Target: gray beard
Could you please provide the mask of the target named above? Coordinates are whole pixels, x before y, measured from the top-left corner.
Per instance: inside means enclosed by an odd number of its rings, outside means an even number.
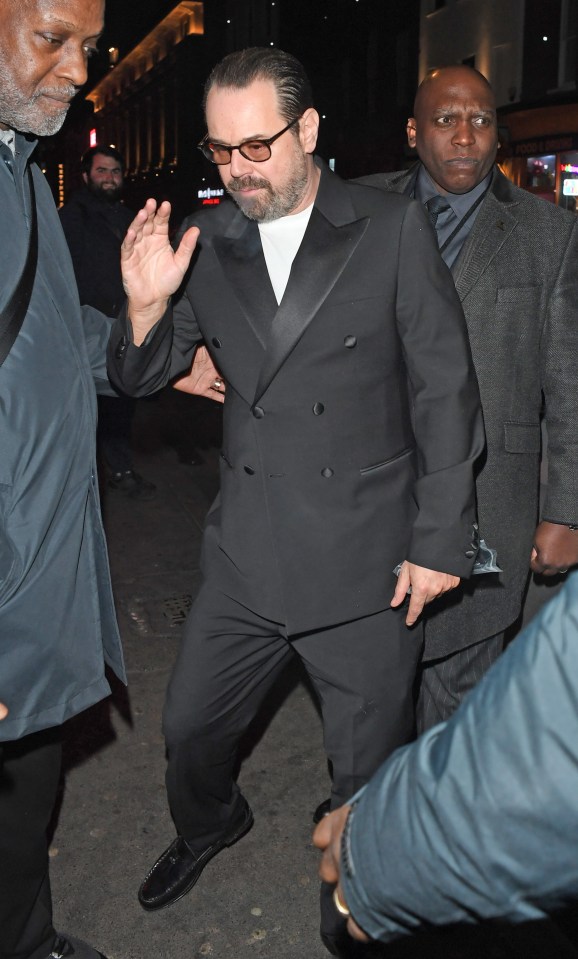
[[[8,127],[22,133],[31,133],[37,136],[50,136],[58,132],[63,124],[69,108],[69,104],[62,104],[62,109],[48,114],[42,109],[42,94],[56,94],[60,96],[74,96],[77,89],[71,85],[56,90],[47,88],[42,91],[36,91],[32,97],[27,100],[17,87],[10,72],[0,58],[0,121]]]
[[[258,177],[232,178],[226,186],[226,190],[248,219],[263,223],[270,222],[292,213],[299,204],[305,192],[307,184],[307,166],[305,157],[298,163],[291,178],[281,190],[275,191],[269,182]],[[238,191],[243,186],[252,186],[264,190],[264,195],[259,197],[245,198]]]

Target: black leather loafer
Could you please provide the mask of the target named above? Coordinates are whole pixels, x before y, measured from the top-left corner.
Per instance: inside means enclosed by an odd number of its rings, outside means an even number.
[[[329,814],[331,801],[330,797],[319,804],[314,811],[312,819],[314,824],[318,824],[325,816]]]
[[[224,848],[233,844],[250,830],[253,823],[253,816],[249,806],[246,802],[242,814],[234,826],[219,839],[198,854],[193,853],[184,838],[178,836],[156,862],[147,875],[138,892],[138,898],[141,905],[147,911],[163,908],[179,900],[194,886],[208,862]]]

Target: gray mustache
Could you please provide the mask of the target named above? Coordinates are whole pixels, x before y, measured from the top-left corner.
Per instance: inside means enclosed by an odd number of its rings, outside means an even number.
[[[37,92],[36,96],[48,96],[57,98],[70,100],[74,98],[80,88],[71,84],[62,87],[54,88],[44,88]]]
[[[233,178],[229,181],[228,186],[229,191],[235,192],[236,191],[240,191],[247,188],[257,189],[262,188],[268,189],[271,185],[267,181],[257,177],[248,176],[250,177],[238,178]]]

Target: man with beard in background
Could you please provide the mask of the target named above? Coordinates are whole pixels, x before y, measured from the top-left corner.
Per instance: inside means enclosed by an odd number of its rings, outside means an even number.
[[[134,215],[121,201],[124,188],[124,160],[115,148],[105,145],[91,147],[82,157],[81,168],[84,187],[74,193],[60,211],[61,221],[72,259],[81,304],[87,304],[112,317],[117,316],[125,302],[120,263],[120,247]],[[134,470],[131,443],[132,423],[136,402],[122,393],[115,396],[99,395],[98,400],[98,442],[107,472],[107,485],[126,494],[129,499],[151,499],[156,487]]]

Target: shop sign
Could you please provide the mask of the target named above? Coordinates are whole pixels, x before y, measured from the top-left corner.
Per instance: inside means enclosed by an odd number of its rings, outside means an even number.
[[[574,150],[578,149],[578,134],[570,133],[544,137],[540,137],[529,140],[518,141],[512,144],[513,155],[519,157],[547,155]]]
[[[206,188],[198,190],[198,199],[202,201],[202,206],[215,205],[219,205],[223,197],[225,192],[223,188]]]

